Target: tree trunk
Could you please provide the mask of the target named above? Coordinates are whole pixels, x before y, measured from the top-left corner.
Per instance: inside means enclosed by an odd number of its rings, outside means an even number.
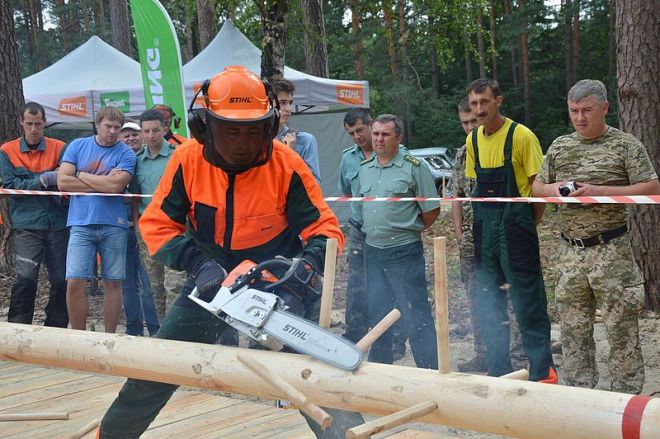
[[[390,0],[385,0],[387,1],[383,1],[383,10],[385,26],[385,34],[387,41],[388,45],[388,49],[390,60],[390,64],[392,76],[396,81],[398,78],[398,70],[399,70],[395,47],[394,42],[394,30],[392,14],[392,6]]]
[[[256,2],[260,12],[263,29],[262,47],[261,70],[261,76],[270,81],[283,77],[285,57],[285,41],[286,35],[285,16],[288,9],[286,0],[261,0]]]
[[[525,125],[529,127],[531,124],[531,93],[529,71],[529,55],[528,32],[528,20],[526,8],[527,0],[519,0],[519,8],[522,21],[520,39],[521,61],[523,84],[524,118]]]
[[[608,82],[607,87],[611,95],[617,88],[617,80],[616,76],[617,72],[617,59],[616,36],[616,0],[609,0],[608,5],[609,14],[608,33],[609,40],[608,53]]]
[[[441,78],[440,71],[437,59],[437,49],[435,39],[435,16],[429,12],[428,19],[430,41],[428,50],[429,52],[429,58],[431,69],[431,74],[433,95],[437,98],[440,98],[441,94]]]
[[[24,101],[16,41],[12,7],[8,1],[0,1],[0,35],[4,36],[0,40],[0,84],[2,84],[2,96],[0,100],[0,139],[14,139],[20,135],[19,126],[19,113]],[[2,199],[0,203],[0,212],[4,223],[0,228],[0,272],[5,273],[11,269],[12,265],[10,253],[11,223],[8,213],[7,199]]]
[[[67,27],[68,23],[66,11],[66,6],[63,0],[54,0],[55,4],[54,11],[57,16],[58,20],[61,41],[64,52],[68,52],[69,48],[69,41],[70,41]]]
[[[31,15],[30,0],[24,0],[21,6],[21,10],[26,30],[26,36],[28,57],[31,62],[33,70],[39,70],[36,65],[36,37],[33,31],[33,20]]]
[[[492,78],[497,81],[498,80],[497,59],[496,39],[495,18],[495,9],[494,0],[488,0],[489,8],[489,17],[490,39],[490,45],[492,60]]]
[[[354,48],[354,53],[356,73],[358,79],[362,80],[365,78],[364,55],[364,46],[360,23],[360,13],[359,2],[356,0],[351,0],[350,4],[351,12],[351,27],[354,39],[355,39]]]
[[[202,50],[210,43],[217,34],[216,17],[213,0],[196,0],[200,46]]]
[[[580,0],[573,0],[573,4],[572,43],[572,60],[571,64],[572,70],[572,77],[573,83],[577,82],[579,77],[578,73],[579,57],[579,35],[580,19],[579,15],[580,11]]]
[[[483,35],[483,30],[482,9],[479,3],[477,7],[476,26],[477,44],[479,59],[479,70],[480,78],[486,78],[487,75],[486,70],[486,58],[485,45]]]
[[[643,143],[656,170],[660,170],[660,113],[658,103],[660,99],[660,85],[657,80],[660,63],[658,56],[660,52],[660,16],[657,12],[657,3],[653,0],[642,1],[628,0],[616,0],[616,37],[618,57],[618,93],[620,129],[633,135]],[[633,251],[644,275],[647,303],[655,310],[660,309],[660,241],[657,236],[660,225],[660,208],[652,205],[635,207],[629,221]]]
[[[130,26],[128,4],[126,0],[110,0],[110,17],[112,32],[112,44],[117,50],[132,58],[132,51],[131,38],[132,34]]]
[[[322,2],[319,0],[301,0],[301,5],[303,14],[304,32],[304,47],[306,67],[306,72],[313,75],[326,78],[329,78],[328,57],[325,30],[324,18]]]
[[[413,126],[414,115],[411,109],[409,100],[410,98],[407,90],[409,86],[410,69],[407,46],[407,28],[405,6],[405,0],[398,0],[399,24],[399,42],[401,49],[402,65],[402,76],[404,89],[404,93],[401,97],[402,104],[402,115],[405,126],[404,135],[404,144],[409,145],[411,140],[414,135]]]
[[[512,80],[514,87],[519,87],[519,80],[517,64],[516,59],[516,52],[515,52],[517,44],[516,43],[515,38],[512,37],[510,44],[510,59],[512,76]],[[505,16],[511,21],[511,5],[510,0],[503,0],[503,4]]]
[[[98,0],[96,3],[96,7],[94,7],[94,19],[96,24],[101,27],[105,25],[105,10],[104,1],[102,0]],[[128,3],[128,1],[125,2]],[[112,9],[111,12],[112,14]]]
[[[566,94],[574,84],[573,75],[573,68],[572,64],[573,60],[572,51],[573,44],[572,43],[572,15],[571,11],[572,7],[572,0],[562,0],[561,9],[561,13],[563,24],[563,53],[565,65]]]
[[[470,42],[470,35],[466,30],[464,33],[465,61],[466,75],[467,84],[471,83],[473,79],[472,64],[472,54]]]

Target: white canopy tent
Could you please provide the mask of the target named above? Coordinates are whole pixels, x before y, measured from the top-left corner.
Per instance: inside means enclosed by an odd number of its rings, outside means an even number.
[[[97,110],[105,106],[114,106],[129,114],[139,114],[145,106],[140,67],[139,63],[115,49],[96,36],[92,36],[89,40],[46,69],[23,79],[23,88],[25,100],[39,102],[46,110],[46,117],[49,125],[56,124],[58,128],[89,128]]]
[[[183,67],[184,77],[192,98],[192,86],[210,78],[228,66],[235,65],[241,65],[259,76],[261,69],[261,51],[228,20],[223,25],[220,31],[205,49]],[[295,85],[295,103],[300,107],[322,106],[324,110],[334,108],[359,107],[369,107],[369,86],[367,81],[355,81],[335,80],[313,76],[285,66],[283,75]]]
[[[89,129],[97,111],[106,106],[115,106],[127,114],[136,116],[146,109],[139,63],[110,46],[97,36],[93,36],[85,43],[49,67],[22,80],[25,100],[38,102],[45,107],[48,124],[58,128]],[[353,144],[343,129],[344,111],[350,107],[369,107],[368,82],[335,80],[312,76],[285,66],[285,78],[291,80],[296,87],[295,96],[297,112],[304,112],[293,117],[289,125],[295,129],[310,132],[317,138],[321,165],[322,187],[326,196],[340,195],[337,187],[339,163],[343,149]],[[195,86],[219,72],[229,65],[243,65],[256,74],[260,74],[261,51],[228,20],[211,43],[183,68],[187,101],[191,101]],[[336,210],[341,218],[346,218],[347,203],[339,203]]]

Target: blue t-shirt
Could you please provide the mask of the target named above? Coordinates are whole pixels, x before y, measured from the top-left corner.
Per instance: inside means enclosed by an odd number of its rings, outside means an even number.
[[[316,139],[312,134],[306,132],[298,131],[296,134],[296,145],[295,150],[298,154],[307,164],[318,183],[322,183],[320,171],[319,156],[318,147]],[[291,130],[287,125],[276,135],[275,139],[281,141],[284,136]]]
[[[119,169],[134,174],[136,162],[136,156],[129,146],[121,142],[117,142],[111,147],[102,147],[96,141],[94,136],[74,140],[68,146],[61,161],[73,164],[78,171],[99,175],[108,175],[112,169]],[[124,197],[102,196],[87,196],[72,196],[68,213],[67,226],[94,225],[111,225],[128,228],[129,204]]]

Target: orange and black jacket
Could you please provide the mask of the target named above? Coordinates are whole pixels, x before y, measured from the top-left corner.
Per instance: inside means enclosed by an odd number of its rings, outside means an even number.
[[[36,149],[32,150],[28,146],[23,137],[3,144],[0,148],[0,172],[2,176],[3,187],[9,189],[34,190],[44,190],[39,178],[42,173],[58,169],[65,148],[64,142],[54,139],[44,137]],[[67,210],[61,206],[60,197],[52,196],[18,195],[10,197],[10,215],[13,228],[35,230],[62,230],[66,228]]]
[[[175,149],[151,201],[140,220],[140,231],[150,253],[155,255],[163,264],[180,270],[187,264],[179,259],[194,246],[213,259],[229,271],[245,259],[260,262],[278,255],[289,257],[299,256],[301,252],[315,257],[321,270],[327,238],[336,238],[340,249],[344,243],[336,217],[323,199],[320,188],[306,164],[295,152],[278,141],[274,141],[272,156],[266,164],[238,173],[229,173],[208,163],[202,156],[202,145],[194,139]]]

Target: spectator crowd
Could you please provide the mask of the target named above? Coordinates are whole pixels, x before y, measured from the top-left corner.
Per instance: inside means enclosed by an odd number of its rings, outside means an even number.
[[[50,286],[45,325],[82,330],[87,329],[88,285],[98,264],[103,285],[104,331],[115,332],[124,309],[127,334],[153,336],[210,343],[239,344],[234,330],[190,301],[186,295],[196,286],[202,296],[212,297],[230,270],[247,258],[258,262],[275,256],[303,258],[308,265],[322,271],[326,239],[333,238],[344,244],[338,221],[323,199],[317,140],[312,134],[290,128],[295,87],[284,79],[270,86],[240,67],[229,67],[199,88],[206,106],[190,116],[190,141],[170,131],[180,122],[169,106],[158,105],[130,121],[121,111],[107,106],[96,113],[95,134],[68,143],[45,137],[46,113],[40,104],[30,101],[20,110],[22,136],[1,145],[0,164],[3,188],[88,193],[69,196],[13,196],[9,199],[17,279],[12,286],[8,321],[32,324],[40,266],[46,265]],[[639,394],[644,384],[644,367],[639,339],[638,316],[644,302],[643,278],[633,258],[626,225],[628,212],[624,204],[563,204],[559,206],[561,247],[557,258],[558,280],[556,288],[564,363],[558,371],[551,353],[550,327],[537,230],[546,204],[453,201],[451,214],[460,252],[461,274],[468,295],[475,357],[457,367],[462,371],[502,376],[521,366],[528,367],[530,381],[594,388],[598,382],[593,331],[596,308],[601,309],[609,343],[609,390]],[[356,343],[393,308],[401,310],[402,320],[371,345],[369,361],[391,363],[404,354],[407,340],[418,368],[438,368],[436,335],[427,286],[422,235],[437,219],[441,209],[431,171],[402,145],[404,125],[399,116],[385,113],[372,118],[367,109],[348,110],[342,127],[355,143],[341,154],[339,190],[348,197],[410,197],[416,201],[352,203],[349,217],[348,274],[345,315],[345,337]],[[608,94],[600,81],[585,79],[575,84],[566,98],[574,133],[556,138],[544,158],[538,138],[530,129],[500,113],[504,97],[496,81],[480,78],[469,85],[457,111],[467,139],[457,153],[451,192],[454,197],[540,197],[660,194],[660,183],[644,147],[636,138],[607,125]],[[101,423],[100,437],[135,437],[147,428],[176,386],[129,379]],[[345,428],[361,423],[361,415],[336,410],[333,414]],[[228,97],[249,91],[254,99],[237,102]]]

